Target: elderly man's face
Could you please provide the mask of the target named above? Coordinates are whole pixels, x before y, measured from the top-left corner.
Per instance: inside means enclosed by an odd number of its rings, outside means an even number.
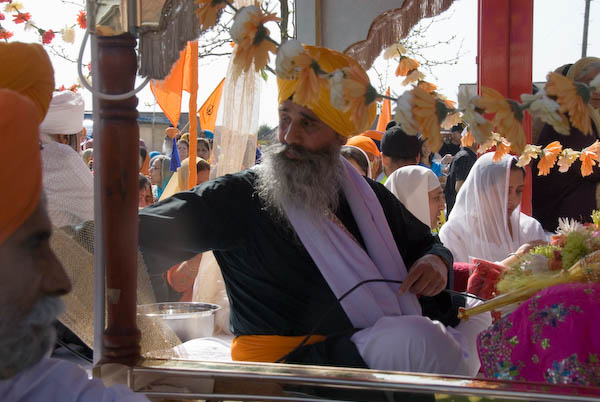
[[[45,202],[41,202],[33,213],[0,247],[0,306],[11,306],[11,310],[14,315],[9,319],[20,320],[31,311],[36,302],[45,296],[59,296],[68,293],[71,288],[71,283],[61,264],[50,247],[49,239],[51,234],[52,227],[45,208]],[[1,317],[2,320],[10,317]]]
[[[333,129],[319,119],[310,109],[301,106],[289,100],[285,100],[279,107],[279,140],[282,144],[295,145],[313,152],[320,151],[334,147],[341,147],[343,140]]]

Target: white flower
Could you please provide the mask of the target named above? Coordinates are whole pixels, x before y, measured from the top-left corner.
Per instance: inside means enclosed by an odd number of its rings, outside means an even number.
[[[276,74],[279,78],[288,80],[293,79],[296,67],[294,60],[294,58],[298,56],[304,52],[304,48],[300,42],[295,40],[288,40],[281,45],[277,51],[276,64]]]
[[[479,98],[478,96],[470,97],[466,87],[462,87],[458,95],[459,107],[463,112],[463,120],[470,126],[473,137],[478,144],[484,144],[488,139],[488,132],[482,130],[480,126],[486,125],[488,122],[483,115],[477,112],[475,102]]]
[[[343,83],[345,78],[345,74],[340,68],[331,73],[329,80],[330,94],[330,101],[333,107],[339,110],[343,110],[347,107],[347,102],[344,96],[344,87]]]
[[[523,263],[523,269],[529,271],[530,271],[534,274],[541,273],[549,271],[549,262],[548,258],[543,255],[539,254],[530,255],[526,262]]]
[[[588,84],[592,87],[595,88],[596,91],[600,91],[600,74],[599,74]]]
[[[24,26],[24,30],[27,31],[34,29],[35,29],[35,22],[33,20],[29,19],[29,20],[25,22]]]
[[[394,119],[402,128],[407,134],[412,135],[418,135],[418,126],[413,117],[412,110],[412,100],[413,96],[412,91],[406,91],[396,100],[396,107],[395,112]]]
[[[61,32],[62,40],[66,43],[74,43],[75,39],[75,31],[74,29],[67,26],[64,27],[66,28],[61,29],[60,34]]]
[[[386,60],[391,59],[395,57],[399,57],[403,54],[406,53],[406,48],[400,43],[396,43],[387,48],[384,52],[383,57]]]
[[[525,148],[518,161],[517,166],[522,167],[528,165],[531,161],[531,159],[537,159],[542,152],[542,147],[537,145],[526,144]]]
[[[414,69],[409,73],[403,81],[401,84],[405,86],[413,82],[420,81],[418,80],[423,80],[425,77],[425,75],[417,69]]]
[[[587,228],[577,221],[573,219],[567,218],[558,218],[558,227],[556,233],[559,234],[566,235],[572,232],[578,232],[585,233]]]
[[[580,156],[580,152],[575,151],[570,148],[565,148],[561,153],[557,163],[559,167],[559,172],[564,173],[568,171],[571,166]]]
[[[234,18],[234,22],[230,30],[230,35],[233,41],[238,44],[243,40],[246,32],[245,27],[245,23],[249,21],[253,14],[258,15],[260,14],[260,10],[258,6],[249,6],[239,9]]]
[[[567,121],[559,113],[560,106],[558,103],[547,96],[544,90],[540,90],[535,95],[521,94],[521,99],[524,104],[529,104],[528,109],[533,118],[537,118],[548,124],[552,125],[556,131],[567,136],[569,133],[569,126]]]

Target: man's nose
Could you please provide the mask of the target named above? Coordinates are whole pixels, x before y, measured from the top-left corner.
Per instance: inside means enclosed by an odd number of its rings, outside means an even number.
[[[67,274],[62,265],[53,252],[50,249],[46,265],[43,271],[43,290],[45,294],[52,295],[57,295],[57,296],[66,294],[70,292],[72,287],[71,282]]]
[[[302,145],[302,138],[301,131],[296,122],[292,122],[288,125],[287,129],[284,134],[284,142],[287,144]]]

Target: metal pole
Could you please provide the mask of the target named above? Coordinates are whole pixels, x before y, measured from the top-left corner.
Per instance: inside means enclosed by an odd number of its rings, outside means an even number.
[[[586,0],[585,10],[584,21],[583,35],[582,48],[582,54],[581,58],[586,57],[587,52],[588,34],[589,22],[590,8],[591,0]]]

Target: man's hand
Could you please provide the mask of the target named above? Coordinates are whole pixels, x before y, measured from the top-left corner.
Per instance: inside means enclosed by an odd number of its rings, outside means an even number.
[[[410,269],[399,289],[399,294],[403,294],[407,291],[426,296],[433,296],[438,294],[446,287],[448,274],[448,268],[441,258],[437,255],[427,254],[416,261]]]

